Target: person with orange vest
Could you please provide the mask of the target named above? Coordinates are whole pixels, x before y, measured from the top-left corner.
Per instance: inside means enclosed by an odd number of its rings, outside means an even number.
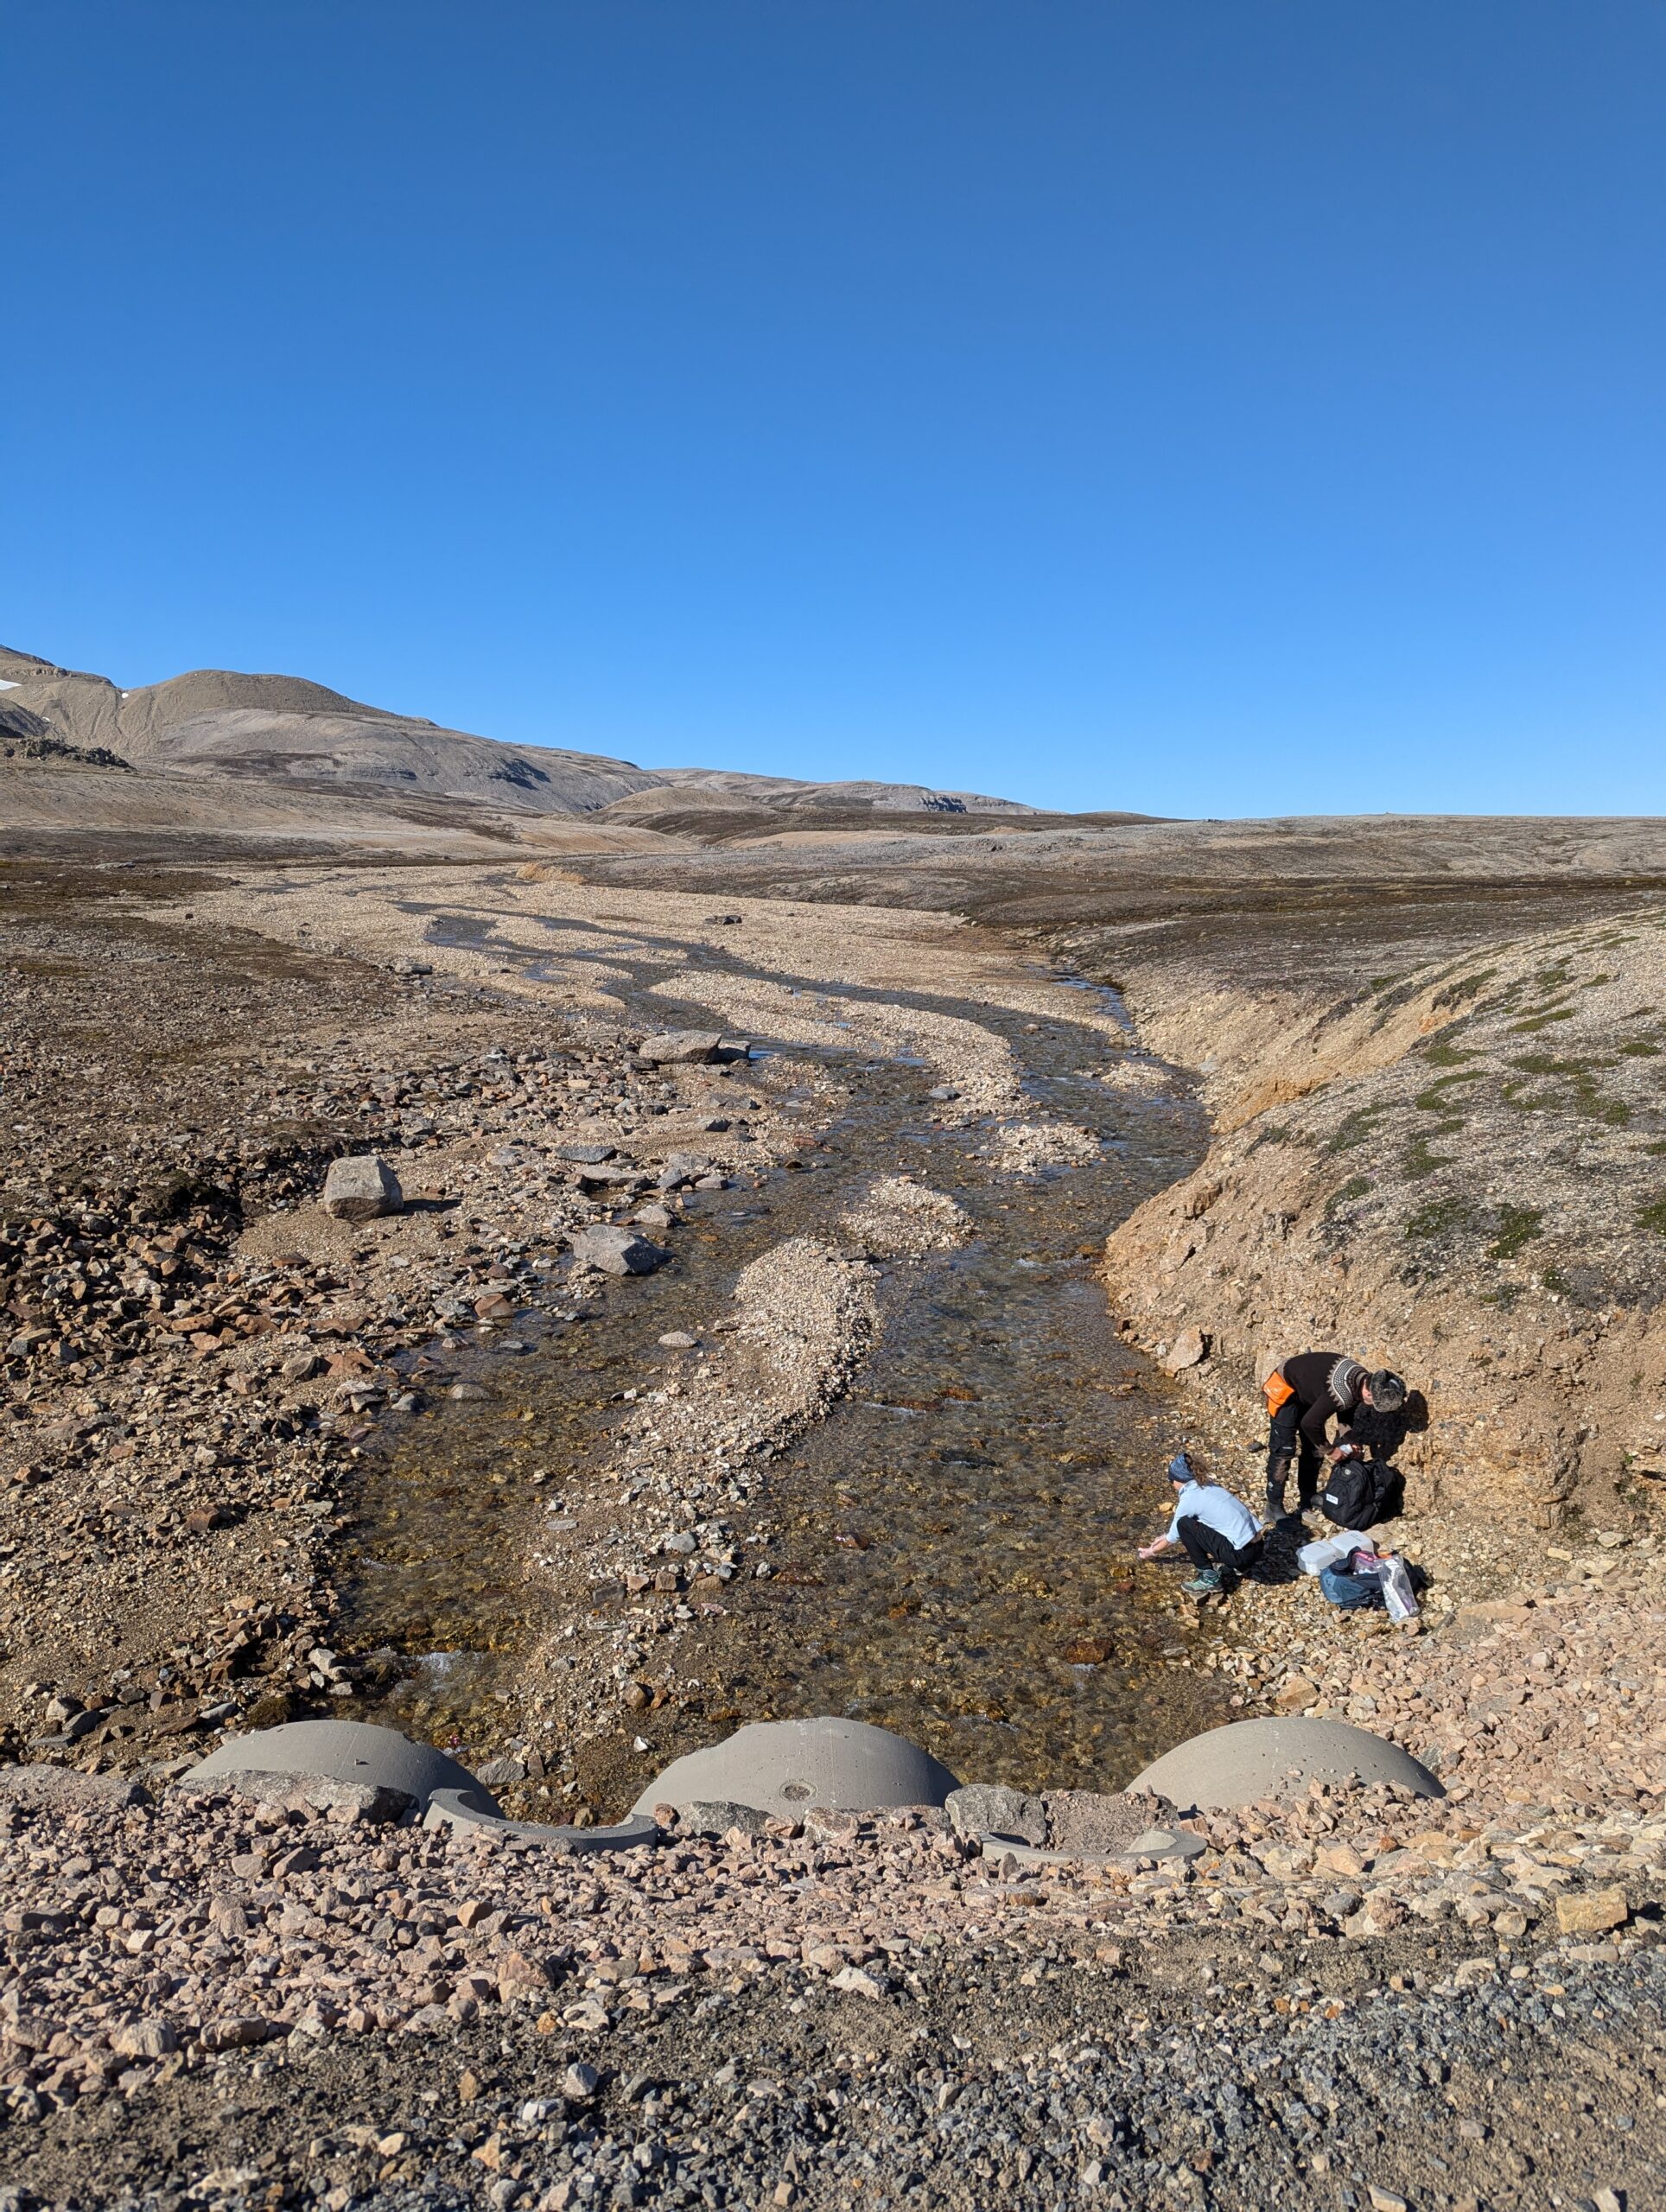
[[[1369,1443],[1383,1458],[1390,1458],[1404,1432],[1405,1382],[1390,1370],[1370,1370],[1348,1356],[1332,1351],[1310,1351],[1290,1357],[1272,1370],[1262,1385],[1270,1423],[1266,1474],[1268,1515],[1272,1521],[1285,1518],[1287,1483],[1293,1459],[1298,1464],[1298,1516],[1310,1510],[1318,1490],[1321,1457],[1334,1456],[1328,1433],[1332,1420],[1339,1420],[1356,1444]]]

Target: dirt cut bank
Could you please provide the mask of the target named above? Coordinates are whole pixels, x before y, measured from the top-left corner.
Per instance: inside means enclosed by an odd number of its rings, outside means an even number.
[[[1108,1274],[1135,1338],[1164,1357],[1186,1331],[1200,1331],[1210,1354],[1197,1384],[1224,1380],[1242,1402],[1272,1358],[1332,1342],[1404,1370],[1434,1410],[1403,1459],[1428,1484],[1421,1501],[1548,1527],[1573,1508],[1612,1521],[1644,1478],[1666,1474],[1666,912],[1645,910],[1493,943],[1370,976],[1314,1006],[1197,961],[1130,969],[1128,990],[1143,1032],[1164,1052],[1201,1069],[1218,1135],[1196,1173],[1141,1207],[1109,1241]]]

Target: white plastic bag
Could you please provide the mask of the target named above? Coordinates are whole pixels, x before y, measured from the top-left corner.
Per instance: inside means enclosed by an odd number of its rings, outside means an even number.
[[[1415,1617],[1420,1610],[1405,1561],[1396,1554],[1381,1560],[1378,1570],[1383,1586],[1385,1607],[1390,1619],[1398,1622]]]
[[[1316,1577],[1324,1567],[1341,1565],[1351,1552],[1365,1549],[1358,1532],[1345,1532],[1339,1535],[1313,1540],[1301,1547],[1296,1555],[1298,1564],[1303,1573]]]

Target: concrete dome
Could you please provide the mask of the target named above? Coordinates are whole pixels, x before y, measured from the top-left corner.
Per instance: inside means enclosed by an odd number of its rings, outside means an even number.
[[[322,1777],[338,1782],[402,1791],[425,1808],[436,1790],[454,1791],[470,1811],[485,1819],[501,1815],[496,1800],[463,1766],[431,1745],[410,1740],[395,1730],[360,1722],[330,1719],[297,1721],[226,1739],[183,1778],[192,1781],[208,1780],[241,1771]]]
[[[1181,1812],[1237,1807],[1279,1794],[1294,1769],[1301,1783],[1339,1781],[1352,1774],[1366,1784],[1393,1782],[1427,1797],[1445,1796],[1439,1780],[1400,1745],[1353,1726],[1326,1719],[1267,1717],[1229,1724],[1192,1738],[1155,1760],[1127,1786],[1131,1791],[1151,1790],[1170,1800]]]
[[[948,1768],[907,1740],[888,1731],[848,1719],[828,1717],[800,1720],[749,1724],[722,1743],[676,1759],[639,1797],[635,1809],[645,1814],[657,1804],[731,1803],[785,1817],[799,1817],[812,1805],[856,1811],[906,1806],[939,1805],[959,1783]]]

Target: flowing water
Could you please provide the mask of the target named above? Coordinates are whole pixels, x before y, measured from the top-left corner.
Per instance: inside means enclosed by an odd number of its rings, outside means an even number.
[[[701,1194],[677,1241],[679,1264],[654,1277],[609,1286],[584,1318],[563,1328],[516,1325],[521,1352],[480,1347],[436,1353],[447,1375],[487,1382],[490,1402],[448,1403],[391,1433],[385,1457],[371,1462],[340,1574],[348,1643],[408,1654],[385,1716],[409,1730],[477,1745],[541,1621],[541,1593],[521,1569],[548,1495],[525,1479],[537,1468],[570,1491],[603,1459],[622,1390],[649,1387],[672,1362],[656,1341],[664,1330],[709,1326],[745,1263],[786,1236],[819,1232],[875,1173],[900,1168],[956,1197],[974,1219],[974,1238],[957,1253],[887,1270],[882,1338],[846,1400],[769,1469],[758,1493],[777,1532],[771,1579],[733,1581],[676,1647],[677,1672],[701,1680],[704,1708],[642,1722],[659,1761],[750,1719],[841,1712],[900,1730],[966,1775],[1033,1784],[1115,1787],[1167,1745],[1224,1715],[1213,1680],[1173,1667],[1186,1636],[1166,1605],[1172,1573],[1132,1563],[1167,1507],[1163,1463],[1186,1434],[1176,1388],[1119,1341],[1094,1268],[1106,1231],[1200,1156],[1203,1117],[1180,1083],[1164,1077],[1142,1094],[1084,1078],[1108,1056],[1103,1037],[1061,1019],[1029,1035],[1019,1017],[921,994],[915,1002],[1008,1033],[1035,1103],[1102,1136],[1099,1158],[1015,1184],[979,1156],[989,1131],[935,1128],[921,1096],[932,1078],[900,1062],[817,1053],[849,1096],[801,1173],[774,1173],[761,1189]],[[628,1794],[624,1745],[595,1783],[603,1799]],[[668,1014],[663,996],[652,1002],[652,1023],[703,1018],[698,1001]],[[625,1620],[632,1602],[614,1588],[601,1602]]]

